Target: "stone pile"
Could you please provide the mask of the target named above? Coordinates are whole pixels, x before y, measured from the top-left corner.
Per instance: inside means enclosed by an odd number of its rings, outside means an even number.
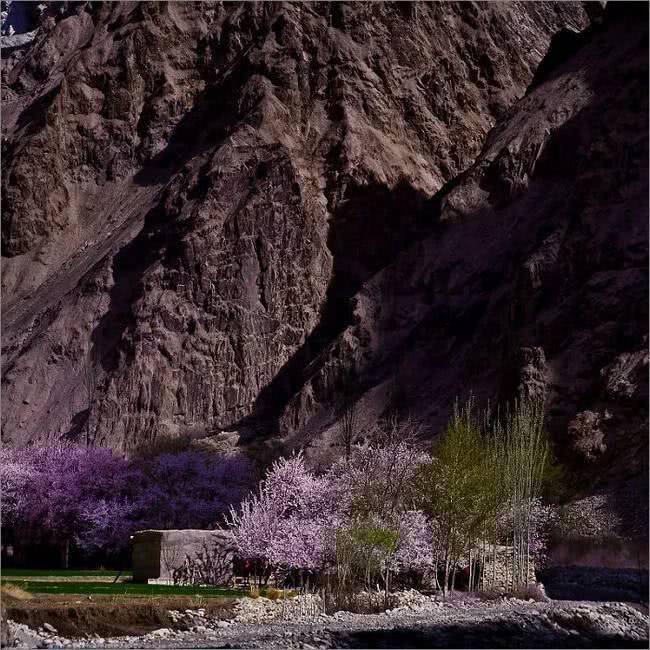
[[[235,622],[231,620],[222,620],[206,616],[206,612],[204,608],[200,608],[195,610],[187,609],[183,611],[177,610],[169,610],[169,614],[172,620],[174,627],[179,629],[197,633],[201,633],[210,630],[220,629],[228,627]]]
[[[586,603],[567,608],[551,608],[545,616],[555,626],[569,631],[575,635],[592,638],[608,638],[639,642],[644,640],[647,644],[648,634],[648,617],[627,603],[617,602],[600,603],[596,606],[592,603]]]
[[[326,615],[322,598],[315,594],[305,594],[290,598],[274,600],[261,597],[253,599],[247,598],[239,600],[235,607],[236,615],[234,621],[241,623],[263,623],[284,620],[295,622],[302,622],[325,621],[331,618]]]

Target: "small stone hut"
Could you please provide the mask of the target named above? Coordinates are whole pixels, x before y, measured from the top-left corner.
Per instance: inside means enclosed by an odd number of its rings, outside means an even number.
[[[231,532],[224,530],[210,530],[187,529],[183,530],[144,530],[136,532],[131,539],[133,581],[138,582],[157,582],[170,584],[215,585],[231,584],[233,577],[234,546]]]

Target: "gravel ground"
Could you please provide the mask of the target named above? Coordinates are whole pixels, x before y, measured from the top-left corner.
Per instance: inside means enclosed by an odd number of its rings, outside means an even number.
[[[19,648],[291,648],[433,648],[440,647],[483,648],[513,647],[598,648],[648,647],[648,615],[626,603],[553,601],[538,603],[509,599],[486,601],[468,599],[445,602],[413,592],[406,592],[398,597],[398,606],[381,614],[366,615],[343,612],[327,615],[321,613],[319,598],[299,597],[285,601],[242,599],[238,602],[233,620],[221,620],[207,616],[204,610],[173,611],[174,629],[163,628],[142,636],[104,638],[64,639],[52,628],[38,631],[10,622]]]

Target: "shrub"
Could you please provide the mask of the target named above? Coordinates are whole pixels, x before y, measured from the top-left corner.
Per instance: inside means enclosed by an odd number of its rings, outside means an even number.
[[[605,495],[596,495],[566,505],[560,508],[555,534],[562,538],[582,537],[596,539],[615,538],[620,537],[621,521],[619,516]]]
[[[10,583],[5,583],[0,586],[0,594],[1,596],[0,600],[4,600],[7,603],[11,604],[11,600],[16,600],[21,601],[33,599],[33,595],[18,586]]]
[[[477,594],[478,598],[481,600],[490,602],[499,600],[503,598],[505,594],[505,589],[500,589],[492,587],[480,590]]]
[[[275,588],[266,588],[260,591],[262,596],[267,598],[271,600],[279,600],[288,598],[292,596],[294,592],[287,590]]]
[[[173,563],[179,558],[169,558],[171,564],[174,584],[191,585],[224,585],[230,580],[233,555],[232,550],[218,545],[209,546],[204,543],[201,550],[192,557],[186,556],[179,566],[174,567]]]
[[[544,602],[549,600],[548,596],[547,596],[543,586],[541,583],[530,583],[528,584],[518,586],[510,595],[513,597],[523,600],[533,600],[537,602]]]
[[[568,425],[568,433],[572,441],[572,447],[574,452],[581,458],[590,462],[594,461],[606,451],[606,446],[604,442],[604,434],[601,428],[601,414],[590,411],[585,411],[578,414]]]
[[[393,567],[394,557],[399,541],[399,532],[383,526],[377,521],[368,520],[354,523],[347,528],[339,529],[336,536],[336,554],[339,571],[350,575],[354,581],[363,583],[369,591],[372,587],[372,580],[378,580],[387,585],[390,572]]]
[[[157,457],[163,454],[176,454],[190,450],[192,443],[192,436],[188,434],[177,435],[179,436],[165,435],[158,435],[152,439],[144,441],[137,445],[132,453],[133,458],[148,459]]]

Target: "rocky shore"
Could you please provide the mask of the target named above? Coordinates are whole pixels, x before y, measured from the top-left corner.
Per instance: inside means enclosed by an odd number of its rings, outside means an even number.
[[[62,638],[51,625],[35,630],[9,621],[9,627],[15,638],[15,647],[24,648],[282,648],[288,648],[441,647],[488,648],[503,647],[531,648],[544,647],[567,648],[640,648],[648,646],[648,612],[627,603],[555,601],[537,602],[506,598],[491,600],[468,598],[443,601],[414,592],[397,594],[397,606],[378,614],[357,614],[348,612],[324,613],[318,596],[301,596],[286,600],[253,599],[247,598],[239,600],[233,612],[235,617],[226,620],[210,617],[204,609],[170,610],[171,626],[152,631],[145,635],[104,638],[95,635],[80,639]]]

